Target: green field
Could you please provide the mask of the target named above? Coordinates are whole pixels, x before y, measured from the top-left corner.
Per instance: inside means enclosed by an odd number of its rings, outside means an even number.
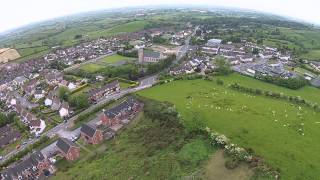
[[[114,55],[113,55],[105,57],[97,62],[93,63],[86,64],[80,67],[80,69],[85,71],[89,73],[95,73],[105,67],[112,64],[115,64],[122,61],[132,61],[135,59],[133,58],[127,57],[116,54]]]
[[[272,167],[280,169],[282,179],[317,179],[319,176],[320,160],[320,156],[318,152],[320,145],[317,143],[320,135],[320,113],[306,107],[299,107],[281,100],[273,99],[263,96],[255,96],[232,90],[226,85],[236,82],[244,86],[269,90],[276,92],[282,92],[288,95],[299,95],[304,98],[311,101],[320,103],[319,90],[311,87],[306,87],[296,91],[283,88],[238,75],[234,74],[226,77],[218,77],[224,81],[224,86],[218,85],[214,82],[202,80],[176,81],[139,92],[138,94],[147,97],[162,101],[168,101],[174,103],[184,119],[187,127],[193,127],[196,119],[200,119],[207,126],[215,130],[228,136],[233,142],[238,144],[243,147],[252,148],[256,154],[261,155]],[[302,119],[297,116],[302,113]],[[303,135],[299,130],[301,127]]]
[[[91,64],[86,64],[80,67],[80,69],[85,71],[89,73],[94,73],[98,71],[104,67],[102,66],[97,64],[89,63]]]
[[[102,62],[109,64],[114,64],[121,61],[129,61],[134,59],[135,58],[131,58],[123,56],[116,54],[115,55],[109,56],[106,57],[102,59]]]
[[[311,60],[318,60],[319,62],[320,58],[320,50],[311,50],[311,51],[305,54],[301,55],[301,58]]]

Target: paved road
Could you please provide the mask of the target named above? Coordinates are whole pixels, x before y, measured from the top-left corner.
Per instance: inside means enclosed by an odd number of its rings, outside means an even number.
[[[47,136],[51,138],[55,136],[56,135],[70,139],[75,136],[78,136],[80,133],[80,128],[77,129],[73,131],[69,131],[68,128],[72,126],[73,122],[81,115],[85,114],[91,111],[95,108],[112,100],[116,100],[128,94],[136,92],[150,87],[157,82],[157,75],[154,75],[141,79],[138,87],[133,88],[120,91],[119,93],[108,96],[103,99],[96,104],[91,106],[87,109],[76,115],[67,120],[68,121],[64,123],[64,122],[47,131],[42,134],[42,136]],[[23,150],[30,145],[34,143],[39,140],[35,138],[28,141],[18,149],[16,149],[12,151],[3,157],[0,161],[1,164],[14,155]]]
[[[79,116],[87,113],[91,111],[95,108],[112,100],[116,100],[128,94],[132,93],[148,88],[152,87],[157,81],[158,75],[153,75],[148,77],[141,79],[138,87],[124,90],[116,94],[111,95],[106,97],[100,101],[96,104],[91,106],[87,109],[76,115],[67,120],[67,122],[58,125],[48,131],[44,132],[41,136],[47,136],[51,138],[56,135],[70,139],[75,136],[78,136],[80,133],[80,128],[73,131],[69,131],[68,129]],[[189,45],[191,37],[195,35],[198,25],[194,31],[192,35],[188,37],[185,41],[185,45],[180,48],[177,54],[177,59],[172,63],[177,63],[186,54],[190,47]],[[30,145],[34,143],[39,140],[34,138],[26,142],[26,144],[21,146],[18,150],[16,149],[5,156],[0,161],[1,164],[14,155],[23,150]],[[116,53],[110,53],[112,54],[105,55],[95,59],[79,64],[72,66],[66,70],[71,70],[80,66],[84,64],[95,62],[107,56],[112,55]],[[46,154],[50,154],[55,146],[51,144],[43,150]]]

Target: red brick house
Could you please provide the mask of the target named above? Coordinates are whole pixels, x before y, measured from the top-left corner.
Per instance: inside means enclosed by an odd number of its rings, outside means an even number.
[[[0,179],[3,180],[14,180],[27,179],[25,180],[34,179],[45,179],[45,176],[49,174],[45,173],[45,172],[49,172],[49,168],[50,164],[47,158],[40,152],[36,152],[34,153],[33,153],[22,161],[14,166],[11,167],[0,173]]]
[[[97,101],[104,96],[119,92],[120,90],[120,85],[118,81],[119,80],[116,80],[109,83],[100,88],[90,90],[88,93],[89,98],[93,101]]]
[[[67,159],[68,160],[72,161],[78,159],[80,156],[80,146],[79,148],[76,144],[69,140],[64,138],[60,138],[57,142],[57,144],[56,145],[61,155]]]
[[[138,101],[131,97],[130,97],[118,105],[110,109],[106,110],[104,110],[104,112],[100,118],[102,124],[108,127],[116,125],[121,124],[123,120],[129,120],[133,118],[138,112],[140,112],[143,106],[142,103],[138,102]]]
[[[83,124],[80,131],[81,135],[81,139],[82,138],[89,144],[98,144],[104,140],[104,133],[102,129],[96,126],[95,126],[88,124]]]

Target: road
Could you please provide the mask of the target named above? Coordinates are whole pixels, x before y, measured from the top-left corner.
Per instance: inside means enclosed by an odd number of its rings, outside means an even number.
[[[128,94],[133,93],[151,87],[156,83],[158,78],[158,74],[146,77],[139,80],[139,86],[137,87],[124,90],[120,91],[119,93],[108,96],[103,99],[96,104],[91,106],[87,109],[76,115],[70,118],[65,122],[61,123],[53,128],[43,133],[42,136],[47,136],[51,138],[57,135],[70,139],[75,136],[78,136],[80,133],[80,128],[73,131],[69,131],[68,128],[72,126],[74,122],[78,117],[91,111],[97,107],[110,101],[119,99],[124,96]],[[190,43],[191,37],[195,35],[196,31],[199,27],[197,26],[192,34],[185,40],[185,44],[178,51],[176,60],[172,63],[174,64],[178,63],[181,59],[188,51],[190,47],[189,45]],[[19,152],[20,152],[30,145],[39,140],[35,138],[28,141],[18,149],[12,151],[6,155],[0,160],[0,164],[4,162],[11,157]],[[110,56],[116,53],[111,53],[100,57],[80,64],[77,64],[65,70],[71,70],[85,64],[95,62],[107,56]],[[46,147],[43,151],[50,154],[53,151],[54,145],[51,144],[50,146]]]
[[[61,123],[53,128],[43,133],[42,136],[47,136],[51,138],[55,136],[56,135],[70,139],[74,136],[78,136],[80,133],[80,128],[77,129],[73,131],[69,131],[68,128],[72,126],[74,122],[78,117],[91,111],[97,107],[113,100],[117,100],[126,95],[132,93],[151,87],[157,82],[157,75],[153,75],[153,76],[146,77],[140,80],[139,82],[139,86],[134,88],[123,90],[116,94],[111,95],[106,97],[100,101],[98,103],[91,106],[87,109],[76,115],[70,118],[65,122]],[[0,164],[4,162],[14,155],[28,147],[30,145],[34,143],[40,139],[33,138],[28,141],[18,149],[16,149],[5,155],[0,161]]]

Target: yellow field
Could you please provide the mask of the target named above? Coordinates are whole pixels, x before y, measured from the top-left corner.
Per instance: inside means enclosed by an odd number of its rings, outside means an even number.
[[[0,63],[6,63],[10,61],[14,60],[20,57],[20,54],[16,51],[18,50],[7,48],[2,48],[4,49],[0,49]]]

